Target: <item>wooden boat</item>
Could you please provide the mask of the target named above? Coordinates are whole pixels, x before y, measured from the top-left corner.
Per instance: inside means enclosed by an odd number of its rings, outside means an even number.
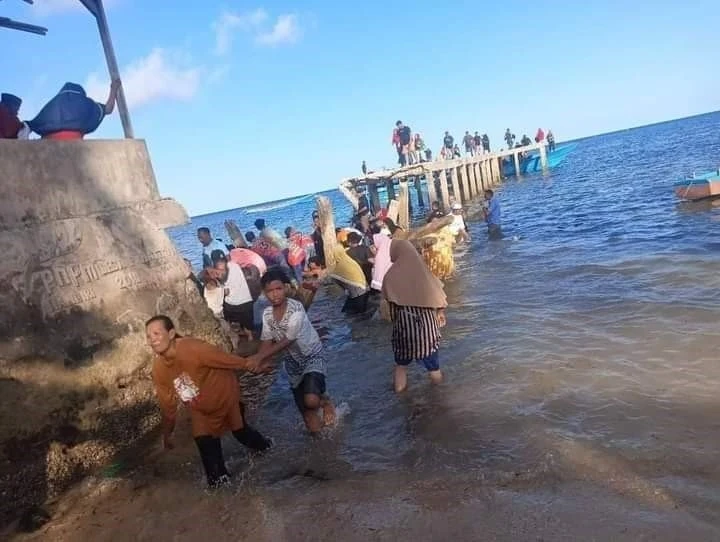
[[[565,160],[570,152],[576,148],[577,144],[573,143],[559,146],[553,151],[547,153],[548,168],[551,169],[557,166]],[[520,160],[520,169],[522,175],[538,172],[542,170],[540,159],[540,155],[538,151],[532,151]],[[505,158],[503,166],[503,174],[505,177],[516,176],[515,165],[512,156]]]
[[[695,201],[720,196],[720,169],[714,171],[705,173],[698,175],[695,174],[680,181],[674,183],[674,190],[677,197],[684,200]]]

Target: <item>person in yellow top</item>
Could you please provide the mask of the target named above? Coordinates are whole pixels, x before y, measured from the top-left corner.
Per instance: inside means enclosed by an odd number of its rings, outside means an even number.
[[[229,483],[229,475],[225,465],[220,438],[225,432],[231,432],[237,440],[252,450],[262,452],[271,447],[272,443],[245,422],[239,387],[235,370],[246,370],[252,372],[261,372],[257,365],[245,358],[231,355],[204,341],[190,337],[183,337],[177,332],[171,319],[164,315],[158,315],[146,321],[146,335],[148,344],[156,355],[152,370],[152,378],[162,414],[163,445],[165,449],[173,449],[172,434],[174,430],[178,405],[183,402],[190,410],[193,437],[198,448],[209,486],[215,487]]]

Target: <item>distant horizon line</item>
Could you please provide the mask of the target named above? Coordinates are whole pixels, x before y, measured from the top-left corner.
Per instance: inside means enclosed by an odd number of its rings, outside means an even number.
[[[653,122],[645,124],[612,130],[607,132],[603,132],[562,141],[558,141],[558,145],[566,143],[574,143],[597,137],[611,135],[627,131],[656,126],[673,122],[711,115],[720,113],[720,109],[707,112]],[[258,201],[237,207],[213,211],[190,216],[191,220],[208,216],[215,214],[233,211],[240,210],[259,205],[282,202],[298,198],[325,193],[338,189],[337,186],[327,188],[307,193],[292,195],[281,199],[275,200]]]

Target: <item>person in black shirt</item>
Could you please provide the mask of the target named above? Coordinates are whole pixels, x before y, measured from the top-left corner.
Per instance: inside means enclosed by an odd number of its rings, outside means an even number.
[[[489,138],[487,134],[483,134],[482,139],[482,144],[484,152],[490,152],[490,143]]]
[[[482,152],[482,138],[477,131],[476,131],[473,137],[474,149],[475,153],[477,154],[481,154]]]
[[[470,131],[466,131],[463,140],[465,151],[467,155],[472,155],[474,141],[473,138],[469,132]]]
[[[445,148],[452,150],[454,146],[454,140],[453,136],[450,135],[448,131],[446,131],[445,134],[443,141]]]
[[[363,159],[361,167],[363,175],[367,175],[367,168],[366,163]]]
[[[442,210],[439,201],[432,201],[432,209],[427,219],[427,223],[429,223],[436,219],[440,219],[446,216]]]
[[[372,271],[374,263],[374,253],[372,248],[361,244],[362,242],[362,237],[355,232],[349,232],[347,239],[350,246],[346,251],[349,256],[359,264],[365,276],[368,286],[371,284],[372,278]]]
[[[402,121],[397,121],[396,125],[399,138],[399,161],[401,166],[407,165],[408,161],[408,155],[411,138],[411,130],[409,126],[403,124]]]
[[[357,228],[364,232],[369,231],[369,219],[372,212],[368,198],[364,191],[359,187],[355,190],[358,197],[358,209],[356,217],[356,223],[361,227]]]
[[[314,211],[312,215],[313,221],[313,232],[311,236],[314,244],[316,260],[322,267],[326,266],[324,247],[318,212]]]

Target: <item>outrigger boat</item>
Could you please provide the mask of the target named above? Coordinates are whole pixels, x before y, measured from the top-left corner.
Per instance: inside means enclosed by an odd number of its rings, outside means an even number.
[[[677,197],[684,200],[695,201],[720,196],[720,169],[698,175],[694,173],[691,177],[687,177],[681,181],[675,182],[674,187],[675,193]]]

